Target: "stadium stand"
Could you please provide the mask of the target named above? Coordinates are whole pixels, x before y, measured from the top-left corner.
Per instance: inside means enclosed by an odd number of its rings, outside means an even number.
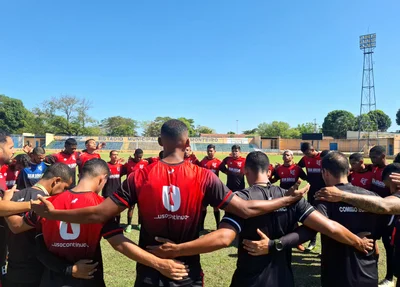
[[[50,149],[61,150],[65,147],[64,146],[65,141],[52,141],[47,147],[46,145],[46,149]],[[112,150],[121,150],[122,146],[123,146],[123,142],[104,142],[106,143],[106,147],[103,149]],[[76,149],[81,150],[85,149],[85,142],[81,141],[78,141],[78,145]]]
[[[148,150],[162,150],[162,147],[157,143],[159,142],[130,142],[129,145],[128,150],[132,150],[132,151],[138,148],[139,148],[145,151]]]
[[[216,151],[219,152],[231,152],[231,148],[233,144],[225,144],[215,143]],[[206,151],[207,149],[208,144],[206,143],[192,143],[191,146],[192,150],[195,151]],[[247,153],[255,150],[255,149],[254,145],[248,144],[239,144],[239,145],[241,148],[241,152],[245,152]]]

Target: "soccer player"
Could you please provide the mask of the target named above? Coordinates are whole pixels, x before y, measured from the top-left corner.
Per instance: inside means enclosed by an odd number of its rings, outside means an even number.
[[[15,184],[19,174],[21,170],[25,168],[30,166],[30,159],[28,155],[24,154],[20,154],[14,157],[9,165],[4,165],[3,164],[1,173],[2,173],[6,180],[6,184],[8,189],[12,189]]]
[[[56,162],[60,162],[68,165],[70,168],[73,174],[73,180],[72,184],[70,188],[73,188],[76,184],[76,172],[77,160],[80,156],[78,152],[76,152],[77,146],[78,145],[77,141],[73,138],[68,138],[65,142],[63,151],[56,153],[47,157],[46,161],[50,163]]]
[[[221,248],[229,246],[239,233],[239,240],[237,268],[232,279],[231,286],[245,287],[279,286],[286,287],[294,286],[294,280],[291,268],[291,250],[264,253],[258,257],[251,256],[257,251],[245,246],[249,242],[266,233],[270,237],[275,239],[292,231],[299,221],[308,226],[339,241],[356,248],[364,253],[372,248],[372,240],[359,238],[344,227],[337,223],[328,219],[314,209],[304,198],[291,206],[279,209],[272,213],[245,220],[227,212],[222,220],[218,230],[191,242],[182,243],[178,245],[168,242],[162,245],[148,247],[156,254],[164,258],[173,258],[177,256],[186,256],[214,251]],[[280,198],[285,195],[285,190],[279,187],[271,185],[268,180],[270,171],[268,170],[269,162],[267,155],[259,151],[255,151],[248,154],[245,168],[247,180],[250,187],[235,193],[244,200],[250,200],[254,199],[268,201],[272,198]],[[250,255],[245,249],[250,249]],[[167,240],[159,239],[162,243]]]
[[[283,165],[279,165],[275,170],[275,175],[272,182],[280,180],[280,187],[284,189],[288,189],[298,182],[299,178],[303,180],[307,180],[307,176],[303,170],[303,169],[293,162],[293,152],[289,150],[285,150],[283,153]],[[303,251],[306,249],[300,243],[297,247],[298,250]]]
[[[99,205],[83,209],[65,210],[57,210],[45,199],[41,198],[43,205],[33,205],[33,210],[40,215],[55,220],[78,223],[92,223],[105,222],[133,204],[138,203],[140,207],[139,211],[142,217],[142,227],[140,233],[139,246],[143,248],[157,243],[154,237],[158,236],[171,239],[178,243],[185,242],[198,238],[198,232],[202,206],[208,204],[222,208],[229,212],[246,218],[270,212],[298,201],[306,188],[291,195],[268,201],[245,201],[236,196],[210,171],[184,161],[184,150],[190,144],[187,127],[184,123],[178,120],[169,120],[162,125],[159,143],[164,149],[164,156],[163,160],[131,173],[124,182],[119,190]],[[179,258],[189,266],[189,276],[182,280],[174,282],[169,279],[150,266],[145,266],[141,261],[137,265],[137,275],[135,287],[148,286],[203,286],[203,278],[199,255]]]
[[[312,205],[314,205],[314,196],[316,192],[326,185],[322,177],[321,160],[322,158],[320,153],[316,151],[312,145],[307,142],[301,143],[301,150],[304,155],[298,163],[301,168],[306,168],[307,176],[307,180],[310,185],[310,189],[307,196],[308,202]],[[316,244],[316,237],[310,241],[306,251],[310,251],[314,249]]]
[[[112,193],[119,189],[121,185],[121,177],[126,174],[126,170],[124,166],[119,160],[119,155],[118,151],[114,150],[113,149],[110,153],[110,160],[107,164],[109,168],[110,172],[110,175],[102,191],[102,195],[105,199],[106,198],[112,195]],[[119,225],[120,223],[120,216],[119,214],[116,218],[118,223]]]
[[[36,230],[33,229],[19,234],[9,233],[7,242],[8,248],[8,258],[7,273],[3,287],[22,286],[40,286],[40,283],[43,271],[43,266],[36,257],[35,246],[35,242]],[[33,186],[19,191],[14,194],[12,201],[18,202],[22,201],[29,202],[37,199],[37,195],[48,196],[52,196],[63,192],[72,182],[72,174],[69,167],[62,163],[57,163],[47,168],[41,179]],[[14,215],[7,218],[6,219],[11,231],[14,231],[14,222],[21,223],[22,219],[21,215]]]
[[[184,265],[171,260],[160,259],[140,249],[131,241],[123,236],[122,231],[116,223],[114,218],[105,224],[72,224],[61,221],[46,220],[39,218],[32,212],[26,214],[24,220],[19,222],[20,226],[14,226],[14,231],[21,231],[36,227],[40,224],[48,251],[68,262],[71,266],[76,262],[83,259],[88,259],[98,263],[97,267],[92,279],[85,280],[77,279],[73,277],[67,277],[50,269],[45,269],[40,286],[51,287],[74,286],[80,286],[84,287],[89,286],[105,286],[103,275],[103,269],[100,246],[100,239],[102,235],[112,246],[115,249],[126,256],[143,264],[150,266],[160,272],[173,278],[179,279],[187,274]],[[83,166],[80,180],[77,186],[49,199],[57,209],[72,210],[88,206],[92,208],[105,200],[98,195],[107,180],[109,173],[108,165],[102,159],[92,159]]]
[[[31,159],[31,163],[29,167],[22,169],[18,176],[17,181],[17,188],[20,190],[30,187],[36,184],[40,179],[43,175],[47,167],[44,161],[45,157],[45,149],[41,147],[35,147],[30,155]]]
[[[241,157],[240,152],[240,146],[236,144],[232,146],[231,151],[232,151],[231,156],[225,158],[222,162],[220,166],[220,171],[227,174],[227,187],[233,191],[237,191],[245,188],[244,168],[245,162],[245,158]]]
[[[349,180],[352,185],[355,186],[361,187],[368,190],[371,190],[372,186],[372,180],[374,173],[373,175],[372,166],[370,165],[366,165],[364,162],[364,158],[362,154],[360,153],[352,153],[349,158],[351,167],[351,172],[349,176]]]
[[[365,211],[380,214],[396,214],[396,215],[400,214],[400,163],[394,163],[385,167],[385,168],[382,174],[382,178],[386,185],[389,187],[391,195],[384,198],[373,196],[344,192],[336,187],[327,187],[317,192],[316,197],[317,199],[331,202],[343,202],[352,205]],[[399,278],[400,274],[400,241],[398,240],[400,236],[399,232],[400,228],[398,217],[395,221],[396,230],[393,232],[394,236],[392,239],[395,249],[393,263],[394,261],[393,271],[395,276]],[[400,280],[397,280],[397,287],[400,287]]]
[[[210,170],[219,177],[219,170],[221,162],[222,161],[215,157],[216,149],[215,150],[215,145],[211,144],[210,143],[207,147],[207,156],[200,162],[199,166]],[[204,224],[205,218],[207,214],[207,207],[205,206],[202,211],[202,218],[200,224],[200,231],[204,230]],[[214,214],[216,225],[217,229],[220,221],[220,210],[216,207],[214,207]]]
[[[99,159],[101,158],[99,154],[96,152],[98,149],[98,145],[96,145],[96,141],[93,139],[89,139],[85,141],[85,145],[86,149],[82,151],[83,152],[79,154],[79,158],[77,159],[77,163],[79,171],[79,174],[82,169],[84,165],[88,160],[95,159],[95,158]]]
[[[130,157],[128,161],[124,166],[124,168],[126,171],[127,176],[136,170],[145,168],[149,163],[147,160],[143,159],[143,153],[144,153],[142,149],[136,149],[134,153],[134,158]],[[132,230],[132,221],[134,209],[134,205],[132,205],[129,209],[127,213],[127,225],[125,228],[125,232],[130,233]],[[140,216],[139,215],[138,222],[138,228],[140,231],[141,224],[140,220]]]
[[[184,159],[189,162],[196,165],[200,165],[200,161],[198,160],[196,156],[191,149],[191,148],[189,145],[185,150]]]
[[[373,174],[372,178],[371,191],[376,193],[382,197],[386,197],[390,195],[390,189],[386,187],[383,181],[382,176],[383,171],[387,164],[386,161],[385,148],[381,146],[375,146],[370,149],[369,156],[373,166],[372,169]],[[382,287],[389,286],[393,286],[393,261],[394,251],[393,247],[391,243],[391,236],[393,232],[392,226],[389,226],[385,231],[382,236],[382,240],[386,253],[386,274],[385,279],[380,282],[379,286]]]
[[[400,163],[400,153],[398,153],[395,158],[393,162],[396,163]]]
[[[157,162],[161,159],[163,158],[163,151],[160,151],[158,157],[150,157],[146,159],[149,163],[150,164]]]

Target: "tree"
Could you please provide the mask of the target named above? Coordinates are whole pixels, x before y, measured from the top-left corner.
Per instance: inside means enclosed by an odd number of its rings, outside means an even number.
[[[181,117],[177,119],[183,122],[184,122],[188,129],[189,136],[191,137],[195,137],[197,134],[194,124],[194,120],[192,119],[188,119],[184,117]]]
[[[375,131],[378,129],[377,124],[377,122],[371,119],[371,117],[367,114],[363,114],[359,116],[357,116],[354,127],[354,130],[358,130],[360,127],[361,131],[363,131],[370,132]],[[361,126],[359,126],[359,124],[361,121]]]
[[[235,135],[236,133],[232,131],[228,131],[230,132],[227,132],[227,134],[231,135]]]
[[[311,133],[317,132],[319,131],[319,127],[316,127],[314,123],[308,122],[307,123],[299,124],[298,124],[296,128],[300,133],[300,134]]]
[[[243,134],[248,135],[253,135],[258,133],[258,129],[257,128],[253,128],[255,129],[247,130],[243,131]]]
[[[397,125],[399,125],[400,127],[400,109],[399,109],[396,114],[396,121]]]
[[[390,127],[392,123],[390,117],[381,110],[377,110],[373,111],[370,111],[368,114],[372,121],[376,123],[379,130],[384,132],[388,130]]]
[[[160,135],[161,128],[163,124],[164,123],[173,118],[167,117],[156,117],[155,120],[142,122],[141,127],[142,125],[143,131],[143,136],[148,137],[159,137]]]
[[[258,132],[261,136],[266,137],[278,137],[287,138],[290,133],[289,130],[291,129],[289,124],[285,122],[278,121],[274,121],[271,123],[265,123],[265,122],[258,125]]]
[[[137,136],[137,131],[138,125],[136,121],[132,119],[119,116],[113,116],[115,117],[110,117],[103,120],[102,121],[102,126],[108,136]]]
[[[324,120],[322,127],[322,131],[325,136],[331,136],[335,138],[345,138],[348,130],[354,130],[355,122],[356,124],[356,119],[353,114],[347,111],[341,110],[335,110],[328,113]]]
[[[199,136],[202,134],[211,134],[215,133],[215,130],[212,129],[206,126],[202,126],[198,125],[196,129],[196,135]]]
[[[30,122],[33,118],[33,114],[25,108],[21,100],[10,98],[4,95],[0,95],[0,128],[10,133],[17,133],[28,132]]]

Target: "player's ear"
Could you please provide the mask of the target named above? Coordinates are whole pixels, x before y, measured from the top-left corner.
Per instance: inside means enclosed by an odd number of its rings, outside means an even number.
[[[185,148],[190,147],[190,140],[188,137],[185,144]]]
[[[59,183],[62,182],[61,178],[59,177],[55,177],[54,176],[53,181],[51,186],[53,187]]]
[[[164,146],[163,145],[161,137],[158,137],[158,143],[160,146]]]
[[[269,179],[271,176],[271,170],[268,169],[267,174]]]

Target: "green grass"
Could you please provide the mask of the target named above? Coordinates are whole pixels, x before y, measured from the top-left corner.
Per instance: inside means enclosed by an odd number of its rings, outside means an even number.
[[[236,247],[231,247],[208,254],[201,255],[201,261],[205,277],[205,286],[210,287],[214,287],[229,286],[235,268],[237,251]],[[136,263],[113,250],[105,240],[101,241],[103,257],[106,286],[119,287],[133,286],[135,279],[135,269]],[[295,277],[296,286],[305,287],[320,286],[320,260],[316,257],[320,250],[320,242],[318,238],[318,244],[315,250],[311,253],[305,254],[294,250],[293,255],[292,265]],[[386,271],[385,262],[385,252],[382,244],[379,240],[379,246],[381,251],[379,265],[379,278],[383,279]],[[209,230],[215,230],[215,223],[213,213],[213,209],[209,207],[205,223],[205,228]],[[138,242],[139,231],[135,229],[130,234],[124,234],[134,242]],[[270,156],[271,163],[281,162],[281,156],[277,155]],[[121,220],[122,224],[126,224],[126,212],[123,212]],[[137,224],[137,208],[134,213],[133,224]],[[201,161],[205,153],[196,153]],[[223,182],[226,182],[226,177],[224,173],[220,177]],[[108,155],[102,154],[102,159],[108,159]],[[129,154],[121,154],[122,157],[127,158]],[[295,160],[296,162],[301,158],[296,156]],[[145,155],[149,157],[154,155]],[[224,157],[224,154],[218,157]]]

